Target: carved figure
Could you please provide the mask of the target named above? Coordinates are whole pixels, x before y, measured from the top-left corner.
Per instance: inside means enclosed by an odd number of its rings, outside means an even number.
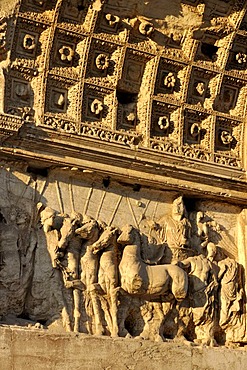
[[[218,278],[220,282],[220,290],[219,294],[220,306],[220,318],[219,323],[222,328],[226,330],[226,335],[228,330],[227,329],[236,323],[239,317],[241,309],[241,302],[243,295],[243,290],[241,287],[239,275],[239,263],[228,257],[218,262],[219,270]]]
[[[141,34],[149,37],[154,31],[154,27],[152,23],[146,21],[142,21],[139,26],[139,31]]]
[[[60,231],[61,236],[58,245],[58,250],[60,253],[66,250],[68,257],[68,262],[67,271],[73,279],[79,279],[79,264],[81,248],[81,244],[82,242],[80,237],[75,232],[77,228],[81,226],[82,220],[82,215],[78,213],[72,213],[71,216],[65,216],[63,220],[63,224]]]
[[[15,315],[22,315],[25,305],[25,299],[30,288],[31,281],[32,281],[35,250],[37,246],[37,240],[36,233],[31,223],[31,219],[28,213],[24,210],[14,206],[12,206],[0,212],[1,219],[0,224],[0,282],[2,289],[3,304],[0,311],[1,315],[8,313],[8,310]]]
[[[108,55],[106,54],[100,53],[102,54],[100,54],[96,57],[95,62],[96,67],[100,70],[106,70],[109,66],[110,60]]]
[[[100,224],[95,220],[87,216],[84,216],[83,222],[82,226],[75,231],[76,234],[80,236],[83,240],[83,245],[84,255],[82,255],[80,259],[81,271],[81,281],[86,288],[86,306],[91,302],[92,304],[93,314],[95,321],[95,334],[100,335],[104,334],[104,329],[102,323],[101,310],[99,298],[97,293],[98,285],[99,254],[93,253],[93,245],[98,239],[102,230]]]
[[[220,137],[221,142],[225,145],[227,145],[231,144],[231,143],[233,140],[234,139],[232,135],[229,131],[223,130],[222,132],[221,130]]]
[[[206,222],[204,222],[204,218],[205,216],[203,212],[199,211],[198,213],[197,211],[196,218],[197,232],[198,236],[202,238],[204,240],[208,241],[208,226]]]
[[[207,248],[207,258],[202,254],[188,258],[178,263],[178,265],[184,268],[189,268],[189,290],[192,309],[192,313],[196,337],[195,342],[210,345],[214,345],[215,304],[216,289],[218,285],[217,280],[217,273],[213,264],[213,260],[216,254],[217,250],[216,246],[212,243],[208,243]]]
[[[176,77],[173,72],[169,72],[164,79],[164,86],[166,86],[168,88],[173,88],[175,85],[176,81]]]
[[[161,130],[167,130],[169,128],[170,124],[170,120],[168,116],[161,116],[160,118],[159,116],[158,125]]]
[[[191,230],[191,226],[189,221],[187,217],[187,213],[184,205],[183,198],[180,196],[173,201],[172,212],[171,216],[166,217],[160,221],[160,223],[163,229],[164,238],[169,248],[172,250],[183,248],[188,248],[190,245]]]
[[[58,253],[57,248],[60,235],[59,231],[56,228],[56,211],[49,207],[44,207],[42,203],[38,203],[37,207],[39,212],[40,220],[45,235],[47,247],[51,260],[52,266],[55,270],[54,273],[57,274],[58,285],[54,290],[57,301],[62,303],[62,317],[63,325],[66,331],[70,332],[72,327],[69,312],[68,307],[64,293],[63,289],[60,290],[61,284],[66,281],[67,277],[65,270],[66,270],[60,262]],[[63,277],[63,282],[61,282],[61,277],[58,270],[61,270]]]
[[[151,266],[142,261],[141,256],[141,238],[140,233],[137,229],[130,225],[126,225],[122,230],[117,242],[124,246],[122,258],[119,265],[119,269],[121,282],[121,288],[128,293],[132,295],[137,295],[144,299],[149,300],[155,299],[162,296],[168,296],[171,292],[177,301],[182,301],[186,296],[188,288],[188,278],[186,273],[179,267],[175,265],[159,265]]]
[[[59,109],[63,109],[65,105],[66,101],[66,97],[64,93],[62,92],[54,92],[53,96],[52,97],[53,103],[55,107]]]
[[[74,213],[70,216],[64,217],[63,224],[60,231],[61,237],[58,243],[58,250],[56,262],[61,271],[62,271],[65,285],[66,288],[73,288],[74,310],[74,330],[75,332],[79,331],[80,319],[81,315],[80,308],[80,291],[81,287],[79,277],[79,264],[81,251],[82,241],[80,237],[75,233],[76,229],[81,225],[82,219],[82,215]],[[61,263],[59,257],[66,251],[67,255],[67,265],[66,267]]]
[[[103,104],[100,100],[96,99],[94,99],[94,100],[91,104],[90,106],[91,112],[97,116],[98,115],[102,112],[104,108]]]
[[[247,61],[247,55],[244,53],[239,53],[241,52],[237,53],[235,56],[235,60],[236,58],[237,63],[241,64],[245,64]]]
[[[110,27],[116,27],[114,26],[120,22],[120,17],[117,16],[109,13],[105,15],[105,18]]]
[[[139,338],[144,339],[151,339],[160,342],[165,341],[164,332],[164,323],[165,319],[169,313],[172,309],[174,302],[171,297],[169,300],[163,302],[149,301],[144,304],[141,311],[144,322],[144,327],[142,331],[139,336]]]
[[[98,277],[98,281],[100,286],[109,299],[110,311],[110,329],[112,337],[118,336],[117,308],[117,304],[118,282],[119,282],[118,275],[118,246],[117,241],[118,233],[118,229],[111,227],[106,227],[106,228],[97,241],[92,246],[94,255],[101,251],[103,252],[100,258],[100,263]]]
[[[6,284],[6,286],[11,283],[18,283],[21,271],[20,251],[18,245],[19,234],[18,229],[16,222],[17,215],[17,211],[13,206],[9,211],[9,212],[6,218],[0,225],[0,244],[1,248],[0,252],[1,256],[1,263],[0,280],[2,284]]]
[[[199,137],[201,132],[201,129],[200,124],[196,123],[194,123],[190,126],[190,130],[189,130],[191,137],[195,139]]]

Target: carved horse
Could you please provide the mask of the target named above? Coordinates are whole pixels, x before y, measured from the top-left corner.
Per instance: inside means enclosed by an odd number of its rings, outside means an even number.
[[[67,217],[64,221],[61,231],[61,238],[58,244],[58,251],[61,252],[66,250],[68,265],[64,269],[61,263],[59,267],[62,271],[64,276],[65,286],[73,289],[74,307],[74,331],[79,331],[81,313],[80,309],[81,291],[85,291],[86,303],[92,302],[93,315],[95,319],[95,333],[99,335],[103,334],[103,329],[101,317],[101,311],[100,302],[96,292],[97,288],[99,260],[99,256],[94,254],[93,255],[92,245],[99,237],[102,229],[97,221],[85,215],[78,217]]]
[[[119,265],[119,269],[121,284],[121,288],[126,292],[133,296],[139,296],[144,299],[149,300],[153,300],[163,296],[170,297],[172,292],[172,295],[179,303],[186,297],[188,289],[188,275],[178,266],[169,264],[161,265],[149,265],[144,262],[141,257],[141,236],[139,230],[130,225],[127,225],[122,228],[122,232],[117,240],[118,243],[122,244],[124,248],[122,258]],[[122,327],[124,318],[121,318],[120,328]]]
[[[155,298],[168,293],[171,292],[177,301],[181,301],[186,297],[188,288],[188,278],[186,273],[178,266],[169,264],[163,265],[149,265],[142,261],[141,254],[141,239],[139,231],[131,225],[128,225],[122,228],[122,232],[117,241],[121,244],[125,245],[122,258],[119,267],[121,282],[121,287],[130,294],[145,296],[151,298]]]
[[[117,304],[118,280],[118,248],[117,239],[119,232],[119,230],[113,227],[106,227],[106,228],[98,240],[92,245],[93,253],[98,254],[101,250],[102,252],[100,259],[99,271],[98,276],[98,282],[100,286],[106,295],[109,301],[110,310],[110,328],[111,336],[114,337],[118,336],[117,308]]]

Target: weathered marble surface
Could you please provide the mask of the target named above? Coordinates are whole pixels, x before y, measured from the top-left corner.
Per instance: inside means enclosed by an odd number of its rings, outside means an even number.
[[[246,6],[240,1],[157,0],[153,1],[53,0],[1,0],[0,6],[0,324],[3,328],[3,337],[10,345],[12,368],[28,366],[34,358],[18,356],[19,332],[28,343],[37,339],[37,354],[59,357],[53,368],[59,367],[62,354],[49,343],[59,343],[69,367],[77,348],[85,346],[87,350],[75,360],[93,368],[92,356],[104,368],[138,368],[142,366],[164,368],[164,362],[171,368],[212,368],[216,365],[213,355],[220,359],[217,368],[225,367],[230,353],[234,359],[231,369],[241,368],[245,352],[226,349],[226,355],[219,349],[201,351],[200,346],[243,347],[247,341],[246,292],[247,246],[246,117],[246,71],[247,65],[246,42]],[[13,332],[7,325],[15,325],[23,328]],[[154,344],[168,339],[174,342]],[[120,351],[124,357],[115,359]]]
[[[157,343],[149,341],[145,341],[125,339],[118,339],[91,337],[81,334],[77,335],[73,334],[49,334],[44,330],[34,331],[12,328],[0,328],[0,342],[1,368],[5,370],[23,370],[27,369],[34,370],[69,370],[72,366],[76,370],[103,370],[107,369],[112,370],[175,370],[179,369],[190,370],[223,370],[227,369],[236,370],[246,370],[247,354],[245,347],[236,350],[219,348],[199,348],[173,343]]]

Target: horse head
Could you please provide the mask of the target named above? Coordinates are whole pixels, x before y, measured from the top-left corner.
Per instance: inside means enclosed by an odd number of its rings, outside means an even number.
[[[118,237],[117,242],[122,245],[135,245],[140,246],[141,244],[141,238],[140,231],[136,228],[131,225],[126,225],[122,227],[120,236]]]
[[[66,215],[63,216],[63,221],[60,232],[61,232],[61,237],[58,244],[58,248],[64,250],[73,237],[74,237],[75,231],[81,224],[83,216],[79,213],[77,213],[73,212],[70,216],[66,214]],[[47,210],[44,216],[44,217],[49,216],[53,219],[52,223],[53,222],[56,214],[54,212],[52,216],[51,208]],[[51,226],[51,223],[49,223],[49,226]],[[46,222],[46,219],[45,221],[42,222]]]
[[[92,245],[93,253],[96,254],[100,251],[107,248],[108,247],[115,246],[117,243],[117,238],[119,234],[119,230],[117,228],[109,226],[107,226],[97,241]]]
[[[87,240],[98,238],[100,231],[101,228],[96,220],[88,216],[84,216],[83,218],[82,225],[81,227],[76,229],[75,232],[75,234],[79,235],[82,239]]]

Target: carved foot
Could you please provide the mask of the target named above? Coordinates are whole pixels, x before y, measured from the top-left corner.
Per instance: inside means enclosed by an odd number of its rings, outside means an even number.
[[[71,325],[68,323],[66,323],[64,327],[65,327],[65,331],[68,332],[72,332]]]
[[[188,340],[182,335],[174,337],[173,341],[176,342],[185,344],[189,346],[193,346],[194,343],[189,341],[190,340]]]
[[[215,339],[211,339],[209,345],[211,347],[218,347],[219,346]]]
[[[111,337],[114,338],[119,337],[118,332],[118,328],[116,329],[114,328],[111,332]]]
[[[194,345],[199,346],[203,346],[202,341],[203,340],[198,339],[194,339],[193,341]]]
[[[118,333],[111,333],[111,338],[115,338],[119,337]]]
[[[226,341],[225,344],[226,347],[231,349],[235,349],[239,347],[241,345],[238,343],[233,342],[229,341]]]
[[[73,331],[77,333],[80,331],[80,322],[78,318],[75,318],[74,326],[74,330]]]
[[[149,338],[149,334],[147,332],[143,332],[138,336],[134,337],[134,339],[148,340]]]
[[[217,347],[219,346],[215,339],[211,338],[206,338],[208,339],[194,339],[194,344],[199,345],[197,346],[208,347],[206,346],[213,347]]]
[[[166,340],[163,336],[159,335],[156,335],[155,338],[155,342],[159,342],[160,343],[166,341]]]
[[[137,340],[146,340],[149,338],[145,338],[140,335],[139,336],[135,336],[134,339]]]
[[[102,326],[96,326],[95,335],[100,336],[104,335],[104,330]]]

